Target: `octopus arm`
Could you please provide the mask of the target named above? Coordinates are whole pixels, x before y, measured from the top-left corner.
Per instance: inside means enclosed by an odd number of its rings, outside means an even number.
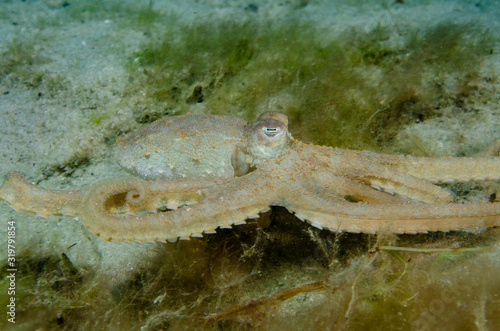
[[[385,187],[379,187],[375,189],[362,180],[358,180],[342,176],[336,176],[327,171],[316,171],[309,176],[304,182],[307,187],[306,191],[314,191],[324,197],[341,201],[362,202],[374,204],[384,204],[388,203],[399,204],[406,203],[405,201],[394,195],[394,192],[384,192]]]
[[[4,200],[10,207],[17,211],[24,211],[36,214],[38,216],[46,218],[50,215],[77,216],[83,196],[83,192],[76,190],[72,191],[68,191],[49,189],[28,183],[18,172],[12,171],[7,176],[0,188],[0,200]]]
[[[265,199],[255,199],[251,184],[255,177],[250,175],[211,185],[207,184],[206,187],[193,185],[183,191],[176,189],[178,183],[174,181],[155,181],[149,182],[139,179],[115,181],[106,185],[97,185],[86,192],[80,211],[80,218],[86,227],[92,232],[105,240],[150,242],[159,241],[175,241],[179,238],[187,239],[191,236],[198,236],[203,233],[213,233],[217,227],[230,227],[235,224],[242,224],[246,218],[257,217],[258,213],[269,209]],[[110,212],[109,206],[115,197],[122,195],[126,192],[126,200],[127,204],[138,207],[156,200],[166,199],[173,194],[177,194],[179,201],[191,199],[192,204],[187,204],[176,209],[154,214],[130,215],[131,214],[118,215]],[[200,198],[196,201],[192,197],[198,194]]]
[[[428,181],[386,166],[377,164],[365,164],[365,170],[361,176],[361,180],[374,189],[382,190],[389,193],[394,193],[410,199],[427,203],[450,203],[453,199],[451,194],[443,188],[439,187]]]
[[[285,207],[290,211],[295,213],[298,218],[306,220],[316,227],[337,231],[372,233],[380,232],[399,233],[425,233],[431,231],[447,231],[500,226],[500,203],[440,204],[431,204],[421,203],[370,205],[371,204],[341,202],[310,194],[299,199],[289,199]]]
[[[430,157],[419,157],[399,155],[387,155],[370,152],[361,152],[349,151],[351,153],[365,157],[373,162],[385,164],[403,173],[435,183],[450,183],[456,181],[462,182],[471,181],[496,181],[500,180],[500,157],[440,157],[436,158]]]
[[[314,164],[324,165],[320,171],[311,172],[313,177],[322,177],[315,180],[322,185],[331,181],[332,176],[338,177],[342,176],[362,183],[374,189],[381,190],[391,194],[396,194],[411,199],[428,203],[445,203],[452,202],[452,197],[450,193],[428,181],[391,166],[382,156],[384,155],[368,152],[361,152],[339,149],[320,147],[314,147],[313,152],[307,151],[301,151],[301,156],[310,160],[314,160]],[[312,156],[308,156],[309,152]],[[388,156],[392,160],[392,156]]]
[[[425,179],[434,182],[451,182],[458,181],[462,182],[473,181],[496,181],[500,180],[500,157],[483,157],[479,158],[461,157],[453,158],[449,157],[439,158],[435,158],[413,157],[403,156],[392,166],[403,172],[419,178]]]

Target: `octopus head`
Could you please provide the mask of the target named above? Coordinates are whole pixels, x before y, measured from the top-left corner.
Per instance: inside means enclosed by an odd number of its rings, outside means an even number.
[[[274,155],[283,148],[289,140],[288,125],[288,119],[285,114],[277,112],[266,112],[259,116],[259,117],[253,125],[252,128],[250,143],[251,141],[251,153],[256,157],[270,157]]]

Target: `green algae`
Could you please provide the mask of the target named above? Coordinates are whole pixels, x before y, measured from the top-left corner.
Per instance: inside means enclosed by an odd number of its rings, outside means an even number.
[[[13,82],[20,82],[29,87],[35,87],[39,86],[42,80],[42,73],[38,71],[33,72],[30,68],[30,66],[40,61],[36,50],[34,41],[23,41],[15,39],[10,41],[6,49],[2,54],[0,62],[0,82],[4,83],[4,81],[8,78]]]
[[[144,93],[146,112],[179,113],[196,111],[201,103],[205,112],[238,115],[252,121],[261,111],[276,110],[284,112],[290,117],[291,129],[295,136],[306,141],[343,147],[371,149],[384,149],[402,126],[439,115],[439,108],[458,99],[480,75],[479,69],[483,59],[492,52],[494,41],[493,34],[480,28],[477,23],[440,23],[427,28],[385,26],[380,24],[369,30],[350,28],[340,33],[317,28],[308,23],[297,20],[273,23],[250,21],[211,20],[188,25],[178,24],[167,29],[158,42],[157,37],[135,54],[128,67],[135,82],[129,90],[129,94]]]
[[[41,40],[35,41],[35,38],[27,40],[15,38],[8,43],[6,50],[0,55],[0,83],[7,88],[17,85],[23,86],[29,89],[40,89],[44,93],[48,93],[51,97],[59,91],[67,88],[68,84],[67,80],[62,76],[40,68],[39,67],[50,60],[40,56]]]

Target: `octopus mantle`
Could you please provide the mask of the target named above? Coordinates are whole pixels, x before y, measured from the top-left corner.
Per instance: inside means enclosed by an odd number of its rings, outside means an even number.
[[[288,131],[288,121],[286,115],[276,112],[263,113],[252,125],[233,117],[209,115],[185,115],[159,120],[128,137],[118,141],[116,156],[120,165],[139,177],[106,180],[84,191],[63,191],[48,189],[27,183],[19,173],[11,172],[0,188],[0,198],[17,211],[23,210],[45,217],[52,215],[77,216],[91,232],[106,240],[147,242],[186,239],[212,233],[218,228],[229,228],[234,225],[244,224],[246,219],[257,217],[271,206],[283,206],[301,220],[307,221],[317,228],[339,231],[375,233],[381,231],[396,233],[414,233],[500,226],[500,203],[454,203],[451,193],[434,184],[455,181],[497,181],[500,177],[500,157],[462,158],[431,158],[388,155],[305,144],[293,138]]]

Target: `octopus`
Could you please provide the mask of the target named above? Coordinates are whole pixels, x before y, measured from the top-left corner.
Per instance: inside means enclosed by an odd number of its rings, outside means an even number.
[[[490,202],[458,203],[440,183],[500,180],[500,157],[445,157],[439,158],[390,155],[307,144],[293,138],[288,129],[288,117],[280,112],[265,112],[253,123],[227,116],[189,114],[161,119],[122,139],[118,139],[115,156],[119,164],[135,176],[129,178],[107,179],[85,190],[66,191],[50,189],[28,183],[20,174],[14,171],[7,175],[0,189],[0,198],[17,211],[26,211],[45,218],[50,215],[77,216],[91,232],[105,240],[120,241],[155,242],[173,241],[215,233],[217,228],[229,228],[242,224],[275,206],[283,206],[301,221],[306,221],[316,228],[339,232],[347,232],[412,234],[429,232],[487,228],[500,226],[500,203]]]

